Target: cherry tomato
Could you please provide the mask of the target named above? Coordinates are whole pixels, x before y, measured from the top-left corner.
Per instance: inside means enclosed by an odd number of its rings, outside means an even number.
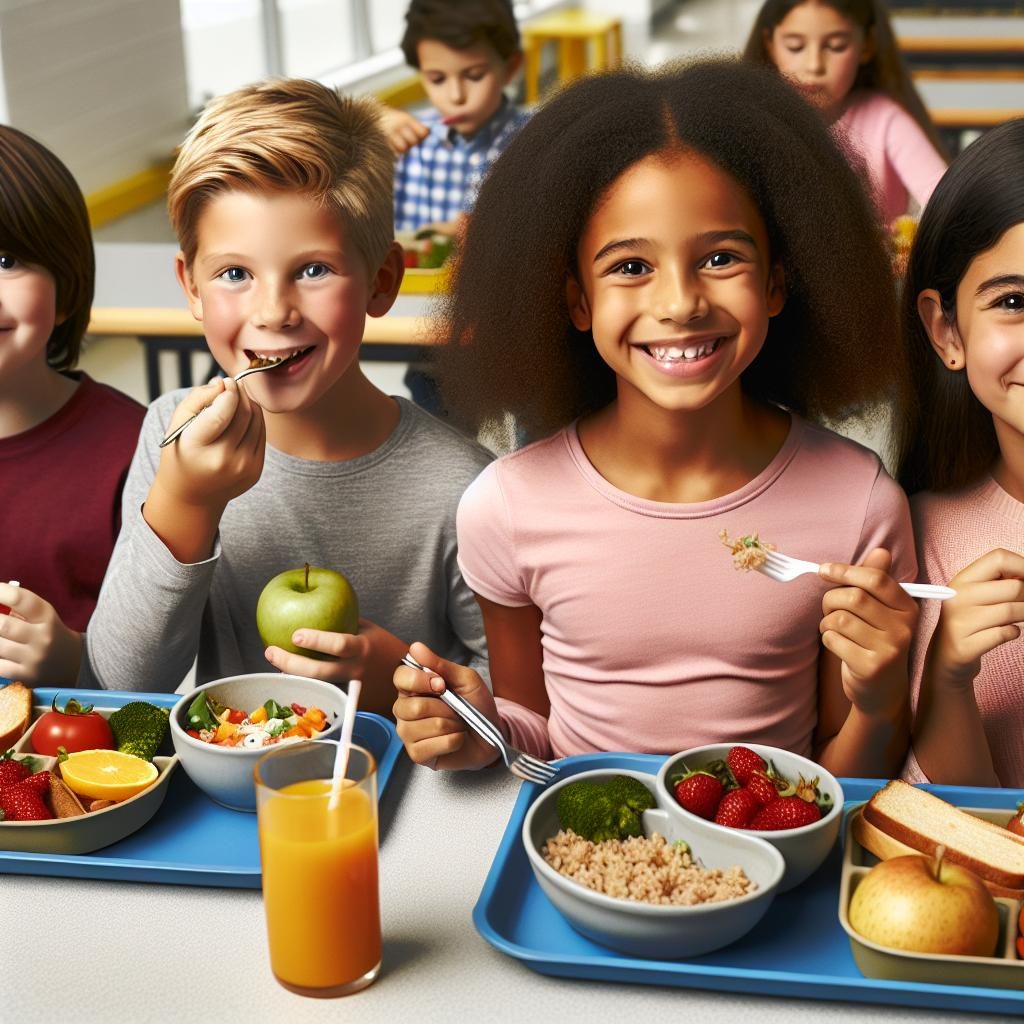
[[[114,749],[116,745],[110,726],[105,718],[89,706],[82,707],[74,698],[69,699],[64,710],[57,709],[55,696],[50,710],[42,715],[36,723],[31,735],[31,742],[36,753],[46,755],[57,756],[59,747],[63,746],[69,753],[94,749]]]
[[[228,722],[234,724],[239,725],[245,720],[246,716],[245,712],[237,709],[229,709]]]

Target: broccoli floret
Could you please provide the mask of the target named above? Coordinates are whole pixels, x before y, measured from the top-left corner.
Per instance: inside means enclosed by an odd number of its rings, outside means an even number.
[[[150,762],[168,731],[169,710],[140,701],[128,703],[110,715],[109,722],[119,751],[137,756]]]
[[[584,780],[565,786],[558,794],[557,810],[561,826],[591,841],[596,842],[642,835],[642,810],[655,806],[653,796],[641,783],[628,777],[616,776],[607,783]]]

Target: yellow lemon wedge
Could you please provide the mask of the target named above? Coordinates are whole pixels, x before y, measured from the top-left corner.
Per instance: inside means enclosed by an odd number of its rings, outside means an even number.
[[[151,785],[158,778],[158,771],[155,765],[136,756],[118,751],[97,749],[71,753],[60,765],[60,771],[65,782],[76,794],[96,799],[106,799],[116,801],[126,800]]]

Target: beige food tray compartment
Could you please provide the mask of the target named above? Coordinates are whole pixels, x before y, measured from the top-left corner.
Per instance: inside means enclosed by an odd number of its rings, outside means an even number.
[[[839,898],[839,921],[849,937],[853,958],[865,977],[924,983],[1024,990],[1024,961],[1016,957],[1015,944],[1021,901],[1001,896],[994,897],[999,912],[1000,924],[997,955],[993,957],[958,956],[909,952],[882,946],[859,935],[851,926],[848,917],[850,902],[858,884],[879,859],[860,845],[854,834],[855,823],[861,812],[859,808],[849,814],[844,829],[844,851]],[[1007,816],[1007,810],[960,808],[968,813],[1003,825]]]

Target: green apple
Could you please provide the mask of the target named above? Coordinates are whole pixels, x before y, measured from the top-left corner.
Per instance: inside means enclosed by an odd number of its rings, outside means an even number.
[[[353,634],[357,632],[359,615],[357,596],[348,579],[341,573],[328,569],[312,567],[307,562],[303,568],[282,572],[268,582],[259,596],[256,612],[257,629],[264,644],[321,660],[329,659],[328,655],[298,647],[292,641],[292,636],[297,629],[310,629]]]
[[[956,955],[993,956],[998,941],[999,915],[994,899],[980,878],[966,867],[943,860],[945,849],[939,846],[934,857],[916,854],[891,858],[875,865],[859,883],[852,897],[848,914],[851,927],[865,938],[884,946],[916,952]]]

